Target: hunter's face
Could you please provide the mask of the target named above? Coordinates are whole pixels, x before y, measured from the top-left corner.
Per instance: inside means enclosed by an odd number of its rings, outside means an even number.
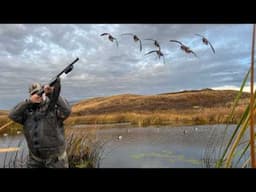
[[[43,100],[42,96],[40,96],[36,93],[35,92],[32,96],[31,94],[31,98],[32,98],[34,103],[41,103]]]

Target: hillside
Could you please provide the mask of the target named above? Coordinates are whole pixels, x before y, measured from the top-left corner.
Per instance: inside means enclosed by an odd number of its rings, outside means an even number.
[[[227,90],[219,90],[203,89],[205,90],[191,91],[187,91],[147,96],[127,94],[108,97],[97,98],[81,101],[72,106],[73,115],[85,115],[113,113],[132,112],[137,112],[144,113],[157,111],[157,112],[161,111],[174,110],[182,112],[182,111],[195,108],[212,108],[230,106],[236,96],[237,91]],[[242,98],[242,103],[246,103],[245,99],[249,99],[250,95],[249,93],[243,93]]]
[[[9,114],[8,113],[8,111],[6,110],[0,110],[0,116],[5,115]]]
[[[227,116],[229,115],[234,99],[238,93],[238,91],[226,90],[221,90],[203,89],[201,90],[196,90],[168,93],[164,93],[156,95],[143,95],[125,94],[106,97],[100,97],[81,101],[72,105],[72,114],[64,123],[69,126],[80,124],[95,124],[118,123],[126,123],[128,122],[139,126],[154,125],[180,125],[203,124],[227,123]],[[243,93],[235,112],[234,118],[228,123],[236,123],[240,118],[245,108],[248,104],[250,95],[249,93]],[[0,126],[1,126],[8,122],[7,115],[8,111],[0,111]],[[18,127],[16,123],[13,127]]]
[[[126,94],[107,97],[100,97],[81,101],[73,105],[72,110],[72,114],[67,122],[76,123],[93,123],[126,122],[130,122],[138,124],[142,123],[143,124],[168,124],[190,122],[198,124],[209,123],[218,123],[225,122],[225,118],[229,114],[233,101],[239,91],[227,90],[221,90],[203,89],[201,90],[195,90],[161,94],[155,95],[140,95]],[[250,93],[243,93],[236,112],[235,121],[239,118],[249,101]]]

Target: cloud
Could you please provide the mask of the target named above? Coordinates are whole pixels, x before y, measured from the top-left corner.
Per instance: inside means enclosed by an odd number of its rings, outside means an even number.
[[[211,89],[220,90],[235,90],[239,91],[240,89],[241,88],[236,86],[230,85],[224,85],[226,86],[214,87]],[[249,94],[251,90],[250,86],[246,86],[243,88],[243,92],[249,92]],[[256,88],[254,88],[254,90],[255,92]]]
[[[209,87],[220,87],[231,86],[239,87],[250,65],[251,33],[253,25],[243,24],[5,24],[1,24],[0,31],[0,77],[1,81],[0,100],[0,108],[10,108],[11,104],[15,103],[27,96],[27,88],[30,83],[36,81],[46,83],[63,68],[77,57],[81,58],[75,65],[74,70],[62,79],[62,94],[71,100],[99,96],[125,93],[152,94],[175,91],[186,89],[197,89]],[[143,39],[150,38],[157,40],[160,44],[161,50],[165,55],[165,63],[154,54],[144,55],[149,51],[157,49],[152,42]],[[184,53],[177,44],[168,41],[172,39],[179,40],[188,46],[198,54],[199,59],[190,54]],[[203,44],[201,40],[195,33],[203,34],[211,41],[217,53],[213,54],[210,48]],[[122,36],[121,33],[135,33],[142,41],[143,50],[140,52],[138,43],[134,42],[132,36]],[[110,33],[118,39],[119,47],[100,34],[106,32]]]

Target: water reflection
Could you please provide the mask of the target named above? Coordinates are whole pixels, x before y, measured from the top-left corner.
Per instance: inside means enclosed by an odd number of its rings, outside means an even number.
[[[197,131],[192,127],[147,127],[145,128],[134,128],[120,129],[116,128],[109,130],[104,130],[104,132],[99,132],[99,137],[103,138],[110,137],[108,138],[115,137],[115,135],[122,135],[122,140],[114,140],[109,143],[108,144],[107,148],[110,149],[118,145],[115,149],[111,151],[103,161],[101,162],[100,167],[109,168],[160,168],[183,167],[202,167],[202,163],[201,161],[202,155],[208,136],[207,131],[210,130],[206,127],[197,127]],[[184,130],[186,130],[186,134],[184,136]]]
[[[2,168],[4,167],[9,168],[18,167],[24,167],[23,162],[24,164],[23,160],[26,159],[28,152],[26,144],[26,142],[23,135],[19,133],[19,135],[11,136],[6,136],[0,137],[0,147],[3,151],[7,151],[5,152],[0,152],[0,167]]]
[[[92,138],[103,141],[107,141],[103,150],[103,158],[100,164],[100,168],[194,168],[203,167],[202,157],[208,142],[211,136],[211,132],[215,127],[223,131],[224,125],[193,126],[179,127],[160,126],[144,127],[146,128],[138,127],[133,127],[128,124],[122,124],[120,125],[96,126],[84,126],[82,125],[72,128],[72,131],[78,132],[78,134],[91,134]],[[22,134],[12,137],[8,136],[4,137],[0,137],[0,147],[17,146],[22,138],[23,140],[22,147],[26,147],[24,139]],[[3,160],[5,157],[0,152],[0,166],[3,167]]]

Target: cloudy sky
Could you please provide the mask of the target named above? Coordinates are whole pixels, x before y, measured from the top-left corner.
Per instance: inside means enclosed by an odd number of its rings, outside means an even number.
[[[127,93],[138,94],[156,94],[184,90],[208,88],[221,89],[234,89],[239,87],[250,66],[250,58],[252,31],[252,25],[248,24],[0,24],[0,109],[10,109],[20,101],[28,97],[28,87],[31,83],[36,81],[44,84],[78,56],[80,60],[75,65],[73,71],[66,76],[62,76],[62,95],[71,101],[103,96],[108,96]],[[165,58],[165,63],[162,57],[159,59],[156,53],[144,55],[150,51],[157,50],[152,41],[144,40],[148,38],[158,40]],[[198,58],[181,50],[178,44],[168,41],[172,39],[178,40],[188,46],[197,54]],[[204,35],[212,44],[216,51],[215,55],[209,46],[203,44],[201,38],[196,33]],[[135,33],[142,41],[142,51],[140,51],[138,42],[133,41],[132,35],[120,35],[124,33]],[[107,36],[99,36],[103,33],[111,33],[118,41],[119,46],[109,40]]]

